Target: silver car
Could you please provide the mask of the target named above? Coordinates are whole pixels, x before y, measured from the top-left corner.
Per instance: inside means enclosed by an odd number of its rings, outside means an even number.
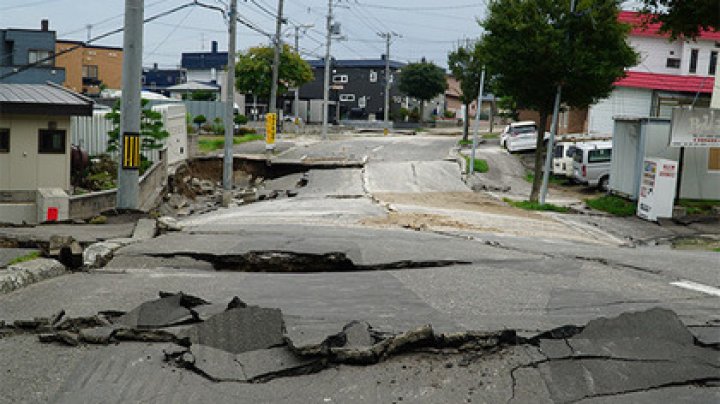
[[[609,182],[612,154],[612,142],[591,142],[576,145],[573,160],[573,176],[574,180],[580,183],[607,191]]]

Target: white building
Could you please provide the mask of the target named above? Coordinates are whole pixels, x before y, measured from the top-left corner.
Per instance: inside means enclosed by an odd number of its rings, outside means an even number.
[[[594,134],[611,135],[613,131],[613,116],[626,115],[669,118],[673,107],[684,105],[694,105],[698,107],[709,107],[715,72],[720,51],[720,32],[704,32],[694,41],[670,41],[668,36],[659,32],[660,24],[649,24],[645,27],[642,26],[642,16],[635,12],[620,12],[619,21],[633,25],[628,41],[640,55],[640,63],[627,71],[627,76],[615,83],[616,88],[609,97],[590,107],[588,113],[588,131]]]

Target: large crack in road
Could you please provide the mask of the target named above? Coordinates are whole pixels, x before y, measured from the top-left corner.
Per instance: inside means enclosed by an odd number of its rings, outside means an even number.
[[[166,363],[195,373],[215,383],[264,383],[274,379],[312,374],[340,365],[372,366],[398,355],[426,355],[459,356],[458,366],[500,358],[519,346],[537,353],[508,371],[511,388],[506,402],[543,402],[539,397],[527,398],[527,390],[533,380],[542,381],[547,387],[549,402],[574,403],[591,398],[608,397],[680,386],[720,388],[720,345],[704,343],[691,334],[673,311],[657,308],[641,312],[625,313],[615,318],[598,318],[583,326],[569,325],[545,331],[531,338],[521,338],[515,330],[438,333],[429,324],[404,331],[374,329],[372,325],[360,320],[351,321],[336,333],[316,342],[299,345],[287,334],[283,313],[278,309],[248,305],[236,297],[227,304],[214,304],[201,298],[181,293],[160,293],[160,298],[143,303],[129,312],[104,311],[88,317],[70,318],[62,311],[46,318],[0,323],[0,338],[20,334],[37,334],[40,342],[76,346],[85,344],[104,345],[135,341],[157,344]]]

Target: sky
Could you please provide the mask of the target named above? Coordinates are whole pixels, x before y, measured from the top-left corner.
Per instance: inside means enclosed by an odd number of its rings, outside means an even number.
[[[392,40],[391,59],[410,62],[424,58],[444,67],[447,63],[447,54],[462,42],[478,37],[482,31],[476,20],[484,18],[487,0],[448,0],[441,2],[434,0],[340,0],[335,3],[335,21],[340,24],[345,40],[333,41],[332,56],[338,59],[379,58],[385,51],[385,41],[378,36],[377,32],[393,32],[399,35]],[[0,0],[0,28],[39,29],[41,19],[48,19],[52,30],[56,30],[58,39],[87,40],[89,24],[92,37],[121,27],[123,23],[124,0]],[[182,52],[209,50],[211,41],[216,40],[221,51],[227,50],[227,27],[220,12],[198,7],[190,7],[145,24],[143,66],[150,66],[156,63],[162,67],[178,67]],[[285,27],[284,40],[294,46],[293,25],[315,25],[301,34],[300,47],[304,57],[310,59],[324,55],[326,13],[328,4],[326,0],[285,0],[284,15],[290,21]],[[274,34],[277,0],[238,0],[239,15],[260,31]],[[267,36],[238,24],[237,46],[240,51],[252,46],[269,44],[270,40]],[[145,18],[160,14],[191,1],[187,0],[145,0]],[[122,34],[117,34],[93,43],[99,45],[122,46]],[[226,0],[203,0],[204,3],[225,8]]]

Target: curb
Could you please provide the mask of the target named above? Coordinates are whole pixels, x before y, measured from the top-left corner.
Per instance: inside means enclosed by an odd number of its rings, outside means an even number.
[[[6,270],[0,272],[0,294],[5,294],[40,281],[66,274],[67,271],[64,265],[53,259],[39,258],[34,260],[9,266]]]

